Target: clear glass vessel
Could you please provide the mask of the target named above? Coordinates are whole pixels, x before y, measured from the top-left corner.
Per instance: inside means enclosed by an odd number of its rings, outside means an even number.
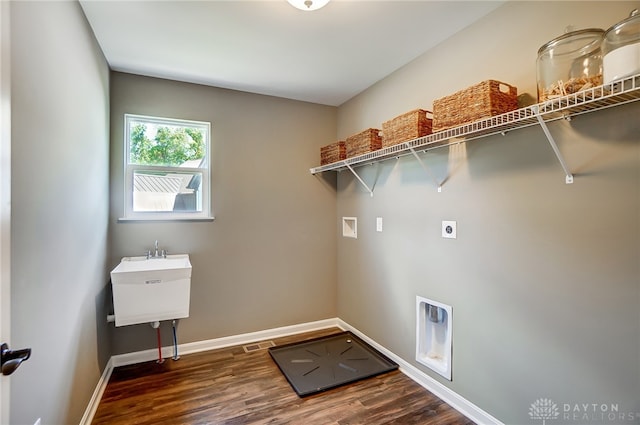
[[[538,102],[540,102],[578,92],[585,89],[601,85],[603,80],[603,71],[601,47],[604,33],[602,29],[592,28],[568,32],[546,43],[538,50],[537,67]]]
[[[605,32],[602,46],[604,83],[606,83],[633,75],[640,74],[640,14],[637,8],[631,12],[629,17],[611,27]]]

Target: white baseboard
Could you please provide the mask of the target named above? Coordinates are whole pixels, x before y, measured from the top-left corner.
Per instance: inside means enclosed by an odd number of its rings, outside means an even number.
[[[178,349],[178,354],[188,354],[234,346],[247,344],[268,339],[334,327],[338,327],[339,318],[332,318],[323,320],[265,330],[219,338],[183,344],[179,344]],[[142,351],[112,356],[113,367],[117,367],[121,366],[149,361],[157,359],[158,355],[158,349],[151,349]],[[163,359],[173,356],[173,346],[164,346],[162,350]]]
[[[80,425],[90,425],[96,412],[100,402],[108,383],[114,367],[112,358],[110,358],[100,378],[91,398],[82,418],[81,417]]]
[[[368,337],[357,329],[342,320],[338,319],[338,325],[341,329],[348,330],[362,339],[399,365],[400,371],[444,401],[459,412],[478,424],[489,425],[505,425],[500,421],[491,415],[439,382],[417,368],[395,354]]]
[[[503,423],[428,375],[368,337],[357,329],[338,318],[333,318],[318,321],[219,338],[189,343],[180,344],[178,348],[180,354],[187,354],[246,344],[259,341],[334,327],[350,331],[394,361],[400,366],[400,371],[444,401],[459,412],[478,424],[489,425],[504,425]],[[158,349],[154,349],[112,356],[107,364],[79,425],[90,425],[92,421],[112,372],[115,367],[155,360],[158,354]],[[162,357],[169,357],[173,355],[173,347],[162,347]]]

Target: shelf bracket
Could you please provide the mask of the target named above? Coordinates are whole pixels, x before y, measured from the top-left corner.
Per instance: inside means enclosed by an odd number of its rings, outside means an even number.
[[[555,141],[550,132],[546,123],[543,119],[539,112],[539,105],[533,105],[532,109],[546,137],[562,167],[564,171],[566,176],[565,180],[566,184],[573,184],[573,175],[569,170],[567,165]]]
[[[347,167],[356,178],[366,189],[370,194],[371,197],[373,197],[373,191],[362,179],[349,164],[345,162],[346,167]]]
[[[414,148],[409,145],[409,143],[404,143],[411,152],[416,159],[420,164],[425,171],[434,182],[436,184],[438,192],[442,192],[442,187],[441,185],[434,176],[426,165],[422,160],[414,149]]]

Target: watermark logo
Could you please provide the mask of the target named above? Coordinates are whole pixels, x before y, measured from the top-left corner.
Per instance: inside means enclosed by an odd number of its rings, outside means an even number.
[[[542,425],[547,425],[547,420],[559,421],[557,423],[567,424],[572,423],[583,425],[587,423],[600,424],[635,424],[640,425],[640,412],[630,411],[621,411],[619,403],[562,403],[558,404],[553,400],[549,398],[539,398],[529,407],[529,416],[532,421],[542,421]]]
[[[533,419],[538,420],[542,420],[542,425],[546,425],[546,420],[556,419],[560,414],[558,407],[555,402],[550,399],[545,398],[541,398],[532,403],[529,409],[529,416]]]

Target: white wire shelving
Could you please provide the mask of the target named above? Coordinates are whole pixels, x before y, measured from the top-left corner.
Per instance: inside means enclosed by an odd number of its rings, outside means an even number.
[[[498,134],[504,135],[508,132],[535,125],[541,126],[565,173],[567,184],[573,183],[573,177],[566,164],[562,155],[548,129],[546,123],[600,110],[640,100],[640,74],[564,96],[495,116],[469,123],[364,154],[310,169],[311,175],[329,171],[350,170],[358,180],[373,196],[373,192],[356,172],[355,168],[411,154],[426,168],[418,153]]]

